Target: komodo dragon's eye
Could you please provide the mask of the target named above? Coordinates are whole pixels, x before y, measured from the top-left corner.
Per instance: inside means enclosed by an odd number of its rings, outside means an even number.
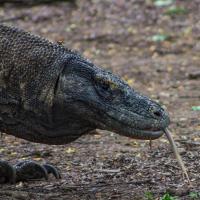
[[[99,95],[103,97],[107,100],[112,100],[118,96],[121,90],[118,87],[115,83],[109,80],[107,80],[100,78],[96,78],[96,90]]]
[[[101,88],[106,91],[110,89],[111,89],[110,86],[109,82],[101,79],[102,80],[98,80],[98,83]]]

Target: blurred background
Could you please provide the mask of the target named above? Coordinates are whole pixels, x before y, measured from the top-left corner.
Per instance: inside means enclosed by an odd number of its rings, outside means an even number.
[[[199,200],[200,176],[200,57],[200,0],[189,1],[185,0],[90,0],[47,1],[43,0],[12,0],[8,1],[0,0],[0,22],[21,28],[38,35],[45,37],[54,42],[62,42],[64,46],[77,50],[96,64],[117,74],[125,80],[135,89],[149,96],[163,105],[170,114],[172,122],[170,128],[173,132],[180,152],[189,170],[189,173],[194,185],[194,189],[188,189],[175,160],[165,137],[153,142],[153,146],[150,150],[148,143],[144,141],[138,141],[119,136],[109,132],[100,131],[100,134],[84,136],[72,144],[60,146],[52,146],[30,143],[10,136],[4,135],[0,142],[0,158],[15,162],[20,159],[33,159],[40,162],[49,161],[59,167],[63,174],[63,179],[59,181],[41,182],[19,185],[17,191],[14,186],[1,186],[7,191],[13,190],[15,195],[25,195],[26,199],[31,199],[30,194],[36,199],[93,199],[151,199],[158,199],[167,195],[167,191],[172,196],[178,196],[178,199],[192,199],[191,195]],[[11,197],[4,194],[3,199]],[[171,191],[171,187],[176,188]]]

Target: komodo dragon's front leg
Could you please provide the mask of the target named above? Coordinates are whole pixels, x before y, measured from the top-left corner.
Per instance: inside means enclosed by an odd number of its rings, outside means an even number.
[[[7,162],[5,161],[0,161],[0,184],[5,183],[15,183],[20,181],[24,181],[37,180],[44,178],[47,180],[48,180],[48,176],[49,174],[53,174],[57,180],[58,179],[62,177],[61,176],[58,170],[53,166],[49,164],[45,164],[41,165],[33,161],[25,160],[27,161],[22,161],[13,166]]]

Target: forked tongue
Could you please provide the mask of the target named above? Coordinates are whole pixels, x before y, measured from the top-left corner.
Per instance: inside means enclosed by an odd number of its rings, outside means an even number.
[[[179,153],[173,138],[170,131],[169,132],[169,128],[168,130],[167,128],[163,130],[167,138],[168,139],[174,153],[179,165],[180,166],[182,170],[184,175],[185,175],[188,182],[190,186],[192,185],[188,175],[187,170],[185,166]]]

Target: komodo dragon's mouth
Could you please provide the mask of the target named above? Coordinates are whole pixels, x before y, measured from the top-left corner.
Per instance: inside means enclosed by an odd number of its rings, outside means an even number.
[[[123,130],[114,130],[115,132],[128,137],[136,139],[149,140],[153,140],[158,138],[162,136],[164,133],[163,129],[144,129],[146,130],[137,129],[129,127],[125,127],[127,128]]]
[[[158,138],[162,136],[164,133],[163,129],[159,129],[155,130],[151,129],[147,130],[139,130],[135,129],[135,133],[134,134],[138,132],[138,137],[137,139],[149,140],[153,140]],[[135,139],[135,134],[134,137]]]
[[[128,121],[126,117],[121,121],[115,117],[108,115],[113,121],[113,131],[121,135],[123,135],[132,138],[146,140],[152,140],[156,139],[160,137],[164,134],[164,131],[163,131],[169,124],[169,120],[168,118],[161,123],[162,122],[157,122],[162,124],[158,125],[159,126],[151,126],[147,128],[143,128],[135,127],[129,122],[130,123],[125,123]],[[126,121],[125,119],[126,118]]]

